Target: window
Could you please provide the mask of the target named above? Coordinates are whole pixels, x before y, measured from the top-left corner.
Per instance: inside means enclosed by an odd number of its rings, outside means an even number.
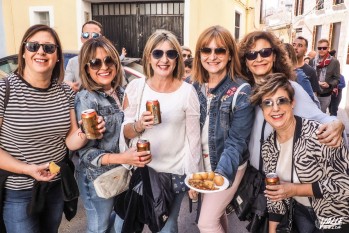
[[[347,55],[346,64],[349,64],[349,46],[348,44]]]
[[[235,12],[235,40],[238,40],[240,35],[240,22],[241,14],[237,12]]]
[[[304,12],[304,0],[295,0],[295,5],[294,12],[295,16],[302,15]]]
[[[341,4],[344,3],[344,0],[334,0],[333,3],[333,5]]]
[[[30,23],[31,25],[38,24],[44,24],[51,27],[54,27],[53,8],[54,7],[46,6],[42,6],[40,7],[31,7],[29,8],[30,16]]]
[[[321,38],[322,25],[316,25],[315,27],[314,25],[313,36],[313,48],[311,49],[316,50],[317,46],[317,43]]]
[[[316,9],[319,10],[324,9],[324,0],[318,0],[317,3]]]
[[[340,34],[341,24],[340,22],[336,22],[338,23],[334,23],[331,25],[332,31],[331,29],[331,34],[329,38],[330,38],[331,48],[336,50],[337,52],[338,50]]]

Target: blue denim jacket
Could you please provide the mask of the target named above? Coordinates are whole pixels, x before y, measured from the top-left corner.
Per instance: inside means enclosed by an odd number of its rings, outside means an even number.
[[[119,140],[121,125],[123,121],[124,115],[123,111],[118,106],[114,99],[103,92],[96,91],[90,92],[86,90],[82,90],[75,96],[75,110],[78,122],[81,118],[81,111],[88,109],[95,109],[98,115],[102,116],[104,118],[106,130],[102,139],[96,140],[89,140],[85,146],[79,150],[79,165],[77,169],[80,171],[86,170],[88,179],[93,180],[103,173],[119,165],[101,166],[96,166],[90,162],[102,154],[107,153],[119,153]],[[118,87],[117,91],[119,99],[122,104],[124,90]]]
[[[202,87],[197,83],[193,84],[198,93],[200,104],[200,124],[202,128],[206,119],[206,115],[210,117],[209,122],[209,153],[212,170],[226,177],[229,181],[233,181],[237,172],[238,166],[247,161],[249,156],[248,147],[249,138],[254,119],[254,108],[250,103],[249,99],[251,92],[251,86],[247,85],[240,91],[233,112],[232,109],[232,102],[235,91],[241,84],[247,82],[242,79],[237,77],[235,83],[228,75],[210,92],[215,96],[211,101],[209,115],[207,115],[207,101],[205,93],[202,92]]]

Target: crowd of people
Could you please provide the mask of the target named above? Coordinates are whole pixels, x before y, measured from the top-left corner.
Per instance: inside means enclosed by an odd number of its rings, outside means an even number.
[[[67,219],[73,218],[76,213],[78,194],[83,202],[87,218],[87,233],[125,232],[130,221],[117,214],[116,197],[104,198],[99,196],[94,184],[97,177],[119,166],[134,170],[149,167],[159,173],[170,174],[173,183],[180,186],[186,176],[199,172],[213,172],[224,177],[229,184],[228,188],[219,192],[198,194],[196,190],[176,187],[170,190],[171,198],[170,209],[158,233],[178,233],[178,215],[185,194],[199,203],[198,227],[201,233],[226,233],[235,231],[228,228],[226,209],[234,196],[249,164],[259,170],[263,161],[263,172],[278,174],[281,184],[267,185],[265,193],[269,216],[269,232],[274,233],[282,217],[291,204],[295,206],[294,224],[300,233],[323,232],[349,232],[349,152],[343,136],[344,125],[336,117],[345,81],[334,53],[330,52],[329,41],[323,38],[317,42],[317,53],[307,62],[308,39],[299,36],[290,44],[283,44],[272,32],[256,31],[247,34],[237,43],[229,31],[221,26],[210,26],[199,35],[193,54],[189,47],[180,45],[175,35],[166,30],[156,30],[148,39],[144,49],[142,61],[144,78],[135,79],[124,88],[121,60],[127,55],[124,47],[121,56],[112,43],[104,37],[102,25],[95,21],[87,21],[82,28],[81,40],[83,44],[78,56],[70,60],[64,72],[63,65],[62,46],[55,30],[45,25],[34,25],[24,33],[18,55],[19,65],[16,71],[0,82],[0,188],[0,232],[57,233],[64,212]],[[100,136],[89,140],[82,126],[82,113],[92,108],[97,114],[97,124],[93,126]],[[150,141],[150,151],[137,151],[137,141],[141,138]],[[145,218],[138,212],[127,216],[147,225]],[[79,160],[75,171],[68,151],[74,151]],[[60,172],[54,173],[49,169],[53,161],[61,167]],[[147,108],[150,100],[160,103],[157,107]],[[140,208],[149,208],[148,203],[137,202]],[[154,116],[154,110],[162,117]]]

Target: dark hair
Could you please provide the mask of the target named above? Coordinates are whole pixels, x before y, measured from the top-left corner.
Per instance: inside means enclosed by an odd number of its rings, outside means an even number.
[[[269,42],[273,51],[275,55],[275,61],[272,69],[273,73],[284,73],[289,80],[295,80],[295,76],[291,65],[288,57],[282,45],[282,43],[273,33],[265,31],[255,31],[248,34],[240,41],[239,46],[238,54],[240,59],[241,67],[242,74],[248,77],[250,83],[254,84],[254,78],[252,73],[248,71],[248,67],[247,69],[245,54],[250,51],[255,44],[257,40],[263,39]]]
[[[262,98],[267,95],[272,95],[276,93],[279,89],[284,89],[288,94],[288,96],[293,103],[295,91],[286,75],[282,73],[272,73],[274,74],[270,74],[266,75],[264,79],[258,84],[256,84],[254,88],[250,97],[250,100],[251,104],[256,105],[260,105],[262,101]]]
[[[46,25],[41,24],[37,24],[32,26],[27,29],[23,36],[20,44],[20,48],[18,54],[18,66],[15,72],[21,76],[25,75],[24,74],[24,70],[26,65],[23,55],[25,52],[25,42],[34,35],[39,32],[44,31],[50,33],[51,35],[54,39],[57,46],[56,52],[57,54],[57,61],[52,72],[51,80],[56,80],[59,84],[63,81],[64,77],[64,66],[62,48],[60,40],[58,36],[58,35],[54,29]]]
[[[336,50],[332,50],[330,51],[329,52],[329,53],[331,56],[335,56],[336,54]]]
[[[284,46],[289,58],[292,65],[294,66],[296,65],[298,61],[297,62],[297,57],[293,46],[292,45],[288,43],[284,43]]]
[[[230,58],[226,66],[227,73],[233,81],[235,75],[248,80],[242,76],[241,70],[241,66],[237,52],[237,46],[235,41],[230,32],[225,28],[221,26],[217,25],[216,26],[212,26],[203,31],[200,35],[196,44],[195,55],[192,77],[194,80],[202,84],[208,81],[209,74],[206,69],[202,66],[200,56],[200,49],[203,47],[208,45],[211,41],[215,40],[218,46],[224,47],[228,50],[228,54]]]
[[[100,37],[96,38],[93,38],[86,41],[83,45],[80,51],[79,58],[79,70],[83,87],[90,91],[101,90],[102,86],[98,84],[93,80],[88,72],[87,73],[88,67],[87,63],[91,60],[95,58],[97,49],[101,48],[105,50],[106,54],[112,58],[115,64],[116,70],[116,74],[111,84],[114,90],[121,85],[123,76],[122,71],[119,55],[113,44],[109,40],[104,37]]]
[[[83,29],[85,25],[89,24],[93,24],[99,27],[100,29],[100,33],[103,34],[103,28],[102,24],[97,21],[93,20],[88,20],[90,21],[85,22],[82,27],[81,29],[83,33]]]
[[[184,61],[184,67],[189,67],[191,69],[192,68],[193,60],[195,59],[191,58],[188,58],[188,59]]]
[[[305,47],[308,48],[308,40],[302,36],[298,36],[296,39],[304,40],[305,42]]]

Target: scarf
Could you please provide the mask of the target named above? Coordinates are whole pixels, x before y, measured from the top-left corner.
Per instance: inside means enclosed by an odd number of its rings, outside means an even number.
[[[317,68],[323,68],[329,65],[332,59],[332,57],[328,52],[326,56],[325,54],[325,56],[320,62],[317,58],[315,62]]]

